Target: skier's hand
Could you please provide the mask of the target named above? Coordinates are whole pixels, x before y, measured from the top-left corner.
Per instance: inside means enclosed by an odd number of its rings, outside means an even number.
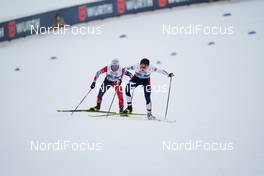
[[[93,81],[90,87],[92,89],[94,89],[96,84],[96,83],[97,82]]]
[[[119,80],[115,82],[116,85],[120,85],[122,82],[122,80]]]
[[[175,75],[173,73],[169,73],[168,77],[173,77]]]

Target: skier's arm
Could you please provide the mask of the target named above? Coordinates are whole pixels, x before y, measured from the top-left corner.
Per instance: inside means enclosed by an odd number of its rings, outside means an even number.
[[[94,79],[90,87],[92,89],[94,89],[96,85],[96,81],[101,74],[107,72],[107,66],[104,67],[98,71],[97,72],[95,76],[94,75]]]
[[[153,72],[157,72],[166,76],[169,76],[169,73],[166,71],[162,69],[160,69],[158,68],[153,66],[152,68],[151,68]]]
[[[104,67],[98,71],[96,73],[94,77],[94,82],[96,82],[96,81],[99,77],[100,75],[107,72],[107,66]]]
[[[137,65],[131,65],[133,66],[125,67],[125,70],[135,70]]]
[[[117,82],[120,84],[121,83],[124,75],[125,75],[131,78],[133,77],[133,74],[126,70],[128,69],[124,68],[123,67],[122,72],[121,79]]]
[[[157,72],[164,75],[169,77],[173,77],[175,75],[173,73],[169,73],[165,70],[157,68],[158,67],[152,67],[152,71],[155,72]]]
[[[125,75],[131,78],[133,77],[133,74],[130,72],[126,70],[125,71]]]

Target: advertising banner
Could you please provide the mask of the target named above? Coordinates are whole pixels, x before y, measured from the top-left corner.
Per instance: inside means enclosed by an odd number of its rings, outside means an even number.
[[[94,2],[80,5],[52,11],[43,13],[21,18],[8,21],[0,24],[0,41],[9,41],[13,39],[27,36],[32,34],[31,28],[37,29],[35,28],[46,27],[44,28],[52,27],[58,25],[74,25],[82,22],[86,22],[101,19],[128,14],[142,12],[159,9],[172,7],[182,5],[187,5],[195,3],[208,2],[210,0],[104,0],[102,1]]]

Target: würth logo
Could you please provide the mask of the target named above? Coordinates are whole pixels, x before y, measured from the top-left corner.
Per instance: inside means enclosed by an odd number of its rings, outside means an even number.
[[[118,13],[124,13],[125,12],[125,8],[126,2],[125,0],[117,0],[117,9]]]
[[[85,6],[80,6],[79,9],[79,20],[82,21],[86,20],[87,16],[87,7]]]
[[[14,37],[16,34],[16,22],[14,21],[10,22],[8,24],[9,37]]]
[[[165,7],[167,4],[167,0],[160,0],[158,1],[159,3],[160,8],[161,7]]]

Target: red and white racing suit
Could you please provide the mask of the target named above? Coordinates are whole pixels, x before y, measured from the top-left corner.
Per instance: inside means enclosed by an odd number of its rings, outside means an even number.
[[[124,74],[130,77],[132,76],[132,74],[124,69],[120,67],[119,68],[117,71],[112,71],[111,66],[106,66],[104,67],[98,71],[94,77],[94,81],[96,82],[96,81],[101,74],[106,73],[106,76],[103,83],[101,85],[97,98],[97,104],[101,104],[103,95],[104,95],[107,90],[111,87],[113,87],[115,90],[117,94],[119,102],[119,107],[122,108],[123,108],[124,104],[123,93],[121,84],[122,78]]]

